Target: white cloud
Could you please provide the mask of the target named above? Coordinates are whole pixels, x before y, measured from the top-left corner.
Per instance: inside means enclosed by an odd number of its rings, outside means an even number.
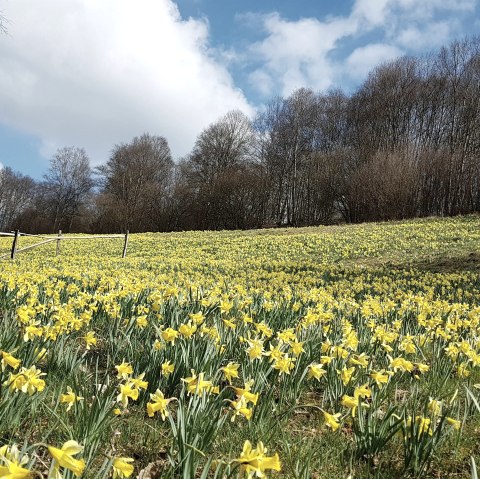
[[[457,13],[474,11],[477,1],[478,0],[424,0],[420,1],[416,0],[389,0],[389,4],[390,8],[400,14],[403,21],[407,18],[417,21],[430,20],[439,12]]]
[[[356,0],[352,10],[351,17],[357,19],[365,24],[365,27],[370,28],[374,26],[382,25],[385,21],[390,0]]]
[[[311,18],[294,21],[288,21],[281,18],[276,14],[265,16],[264,27],[267,34],[265,39],[252,45],[250,49],[252,56],[262,59],[262,66],[251,73],[250,78],[252,85],[259,77],[263,80],[259,89],[261,93],[273,94],[276,90],[283,94],[287,94],[297,88],[304,86],[314,86],[320,89],[325,89],[331,86],[333,74],[331,65],[328,59],[328,53],[334,49],[340,39],[353,33],[356,29],[356,22],[348,18],[334,18],[324,22]]]
[[[366,77],[371,70],[376,66],[386,61],[394,59],[402,55],[402,51],[394,46],[383,44],[369,44],[369,45],[355,49],[346,60],[346,71],[350,77],[358,81]]]
[[[463,36],[461,17],[474,10],[479,0],[355,0],[348,15],[328,18],[324,21],[314,18],[304,18],[296,21],[284,19],[277,14],[249,16],[250,20],[263,26],[265,37],[251,46],[254,67],[248,79],[261,95],[266,96],[279,93],[286,96],[297,88],[303,86],[322,91],[330,87],[344,84],[345,77],[360,82],[374,66],[407,53],[414,54],[420,51],[432,50],[448,43],[457,36]]]
[[[422,28],[418,26],[410,25],[403,29],[401,29],[396,37],[398,43],[403,47],[415,51],[419,51],[439,47],[445,44],[445,39],[451,37],[451,31],[457,26],[451,21],[441,21],[429,23]]]
[[[249,75],[249,82],[260,94],[264,96],[268,96],[274,91],[275,85],[272,77],[265,71],[258,69]]]
[[[230,109],[239,108],[251,115],[252,109],[241,91],[236,88],[225,66],[214,59],[210,49],[208,23],[203,19],[182,19],[175,4],[170,0],[138,0],[133,4],[128,0],[42,0],[16,0],[7,4],[5,13],[11,21],[9,35],[0,41],[0,122],[41,138],[43,155],[50,156],[56,148],[67,145],[85,146],[94,163],[104,162],[114,144],[128,141],[145,131],[167,137],[175,156],[181,156],[188,152],[202,129]]]

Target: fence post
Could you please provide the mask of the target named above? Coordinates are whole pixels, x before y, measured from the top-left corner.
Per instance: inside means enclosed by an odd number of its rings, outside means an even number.
[[[11,259],[14,260],[16,251],[17,250],[17,246],[19,234],[19,230],[15,230],[15,233],[11,250]]]
[[[58,238],[56,244],[56,256],[58,256],[60,252],[60,243],[62,234],[62,230],[59,230],[58,233]]]
[[[127,251],[128,241],[129,230],[126,230],[125,236],[124,245],[123,251],[122,258],[125,258],[126,256]]]

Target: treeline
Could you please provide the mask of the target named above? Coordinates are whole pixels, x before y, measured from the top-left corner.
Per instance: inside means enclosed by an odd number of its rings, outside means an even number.
[[[287,98],[276,97],[252,121],[239,111],[231,111],[204,130],[198,137],[191,153],[175,164],[165,138],[147,134],[114,147],[106,164],[91,170],[85,150],[71,147],[60,149],[51,161],[50,169],[41,183],[6,168],[0,171],[0,231],[15,228],[32,232],[79,231],[102,232],[129,231],[165,231],[187,229],[239,229],[281,225],[293,226],[397,219],[431,215],[454,215],[480,211],[480,37],[455,42],[436,53],[421,58],[403,57],[375,68],[361,86],[351,96],[337,90],[323,94],[302,87]]]

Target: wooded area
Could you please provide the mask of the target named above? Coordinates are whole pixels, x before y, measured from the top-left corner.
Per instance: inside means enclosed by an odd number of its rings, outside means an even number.
[[[280,225],[305,225],[397,219],[433,215],[454,215],[480,211],[480,37],[455,42],[426,58],[403,57],[375,68],[361,86],[349,96],[338,89],[321,94],[302,87],[287,98],[275,97],[252,121],[239,111],[231,111],[200,133],[190,154],[177,163],[173,161],[167,141],[163,137],[147,134],[115,147],[104,165],[92,170],[85,150],[69,146],[57,152],[43,181],[38,182],[9,168],[0,169],[0,230],[18,229],[29,232],[74,232],[165,231],[185,229],[241,229]]]

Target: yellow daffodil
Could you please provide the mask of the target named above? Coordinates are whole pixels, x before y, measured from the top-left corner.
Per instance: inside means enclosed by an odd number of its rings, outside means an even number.
[[[341,413],[339,413],[331,414],[325,411],[322,411],[323,413],[325,424],[328,427],[333,431],[336,431],[340,426],[339,418],[341,417]]]
[[[149,417],[153,417],[156,412],[159,412],[161,416],[164,421],[169,414],[167,408],[168,404],[174,399],[172,398],[166,399],[161,391],[158,389],[152,394],[150,394],[150,399],[151,401],[147,403],[147,412]]]
[[[240,366],[238,363],[230,362],[225,366],[221,368],[221,369],[225,377],[230,385],[233,378],[237,378],[239,377],[238,370]]]
[[[2,371],[4,371],[5,370],[7,365],[14,369],[18,369],[22,361],[16,358],[11,354],[7,352],[3,351],[1,351],[2,355],[1,363]]]
[[[163,363],[161,367],[162,373],[165,377],[167,377],[174,372],[175,366],[169,361],[167,361]]]
[[[245,477],[250,478],[255,476],[261,478],[265,477],[265,471],[268,470],[281,471],[281,463],[278,454],[271,456],[266,456],[267,449],[264,447],[262,442],[258,443],[257,447],[253,450],[251,443],[247,440],[244,444],[242,452],[239,458],[234,461],[239,463],[241,472],[245,473]]]
[[[48,446],[48,450],[53,459],[53,468],[55,477],[61,477],[59,470],[60,466],[73,472],[76,477],[80,477],[84,471],[85,465],[85,461],[82,459],[75,459],[73,456],[83,451],[83,446],[80,446],[75,440],[66,441],[60,449],[52,446]]]
[[[133,458],[119,457],[114,459],[113,466],[113,479],[121,479],[130,477],[134,473],[134,468],[133,464],[134,460]]]
[[[63,403],[67,403],[67,412],[71,409],[75,402],[83,400],[84,398],[80,396],[77,396],[72,390],[70,386],[67,386],[67,393],[63,394],[61,394],[60,398],[60,402]]]
[[[117,370],[117,378],[122,379],[126,379],[133,373],[133,369],[131,365],[127,362],[123,362],[119,365],[115,366]]]

